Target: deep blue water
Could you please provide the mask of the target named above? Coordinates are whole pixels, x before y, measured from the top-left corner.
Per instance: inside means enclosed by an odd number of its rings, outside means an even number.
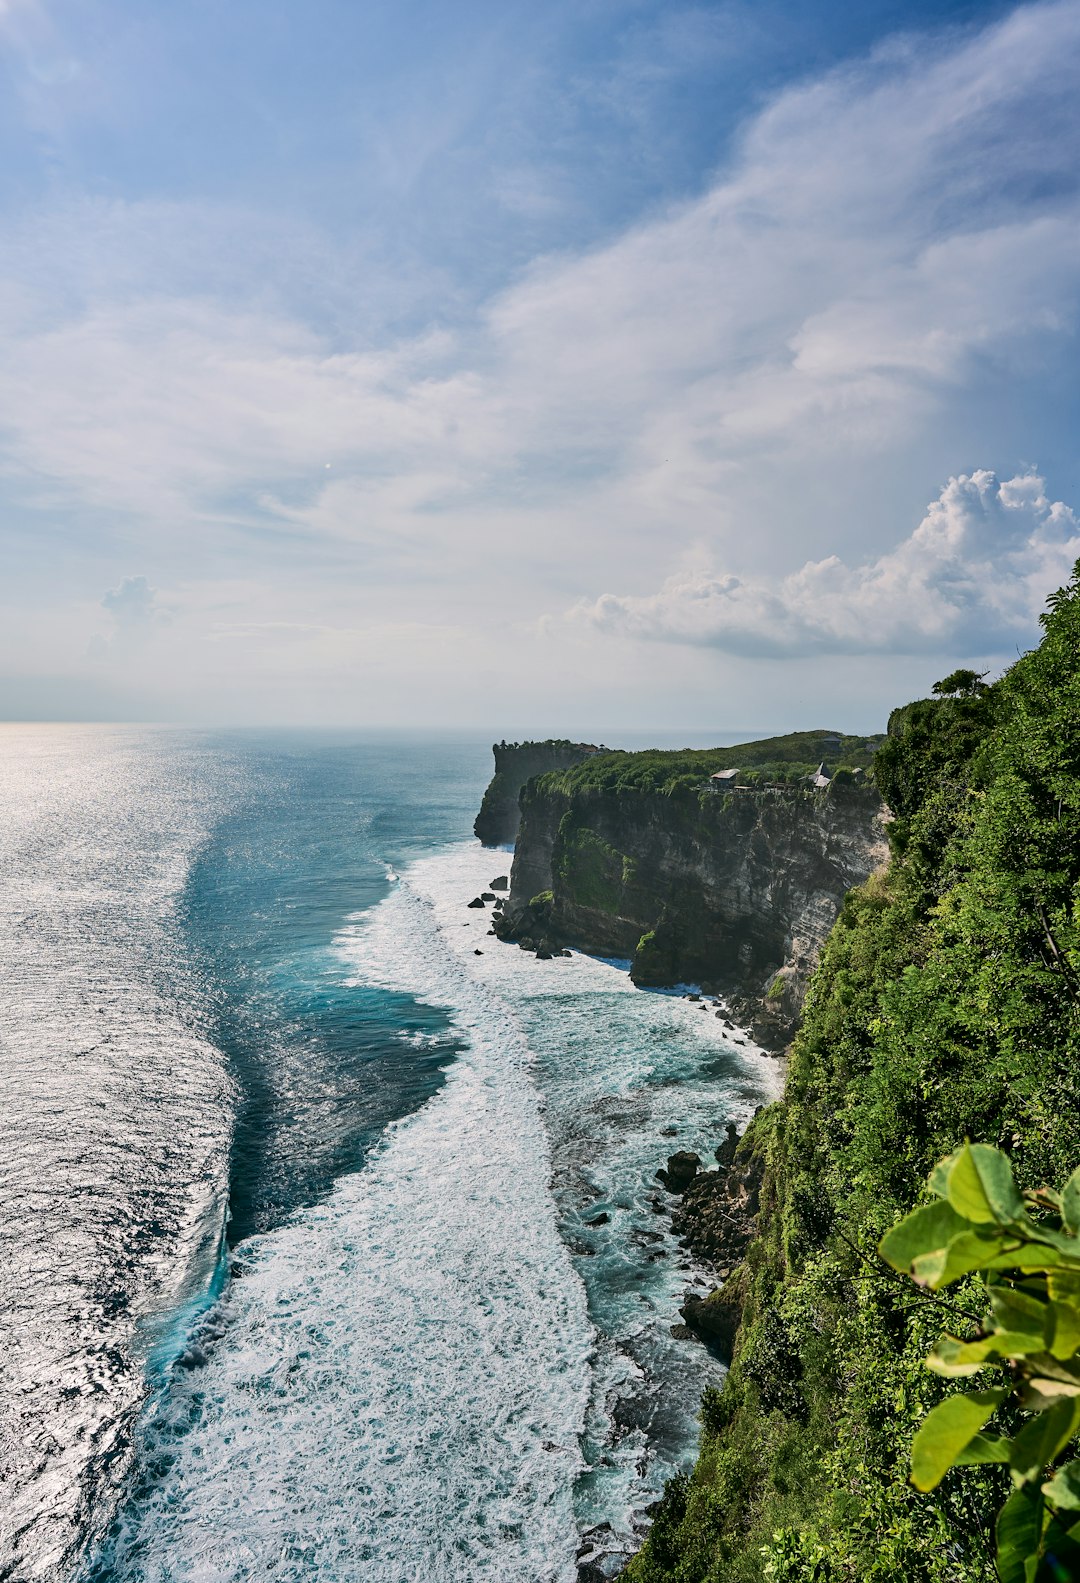
[[[241,1094],[233,1140],[228,1237],[231,1245],[268,1228],[297,1206],[316,1201],[344,1171],[355,1170],[390,1122],[416,1108],[438,1087],[444,1065],[460,1049],[443,1012],[403,994],[366,986],[343,988],[334,939],[345,917],[374,907],[390,890],[386,869],[468,835],[488,773],[490,746],[473,743],[410,744],[303,734],[244,735],[216,740],[244,764],[247,785],[239,806],[219,822],[193,866],[179,914],[189,950],[213,994],[213,1039],[229,1058]],[[422,1043],[403,1043],[402,1033],[421,1037]]]
[[[718,1366],[699,1346],[670,1335],[684,1288],[702,1280],[652,1211],[656,1167],[674,1146],[708,1151],[775,1086],[775,1069],[677,996],[638,993],[616,966],[577,956],[543,964],[487,935],[487,915],[465,905],[511,858],[479,849],[470,828],[491,765],[487,743],[379,741],[337,733],[205,733],[105,728],[27,728],[7,737],[0,787],[9,817],[0,838],[6,908],[0,931],[0,1309],[17,1341],[0,1362],[0,1460],[13,1496],[0,1520],[0,1579],[106,1583],[333,1583],[362,1576],[374,1583],[572,1583],[582,1531],[614,1557],[632,1547],[664,1479],[693,1459],[698,1395]]]

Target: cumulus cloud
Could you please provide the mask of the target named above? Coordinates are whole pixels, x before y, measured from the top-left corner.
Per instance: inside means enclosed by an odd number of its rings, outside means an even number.
[[[942,653],[964,655],[1000,653],[1011,644],[1029,644],[1048,593],[1067,579],[1080,554],[1080,522],[1071,507],[1047,498],[1044,479],[1030,472],[999,482],[993,472],[983,470],[950,479],[913,533],[891,552],[854,566],[833,555],[777,579],[745,578],[723,571],[680,572],[653,595],[621,597],[610,593],[573,608],[571,617],[605,632],[660,641],[706,646],[737,654],[786,657],[836,653]]]
[[[102,606],[113,616],[118,628],[126,630],[143,628],[161,616],[161,610],[157,602],[157,590],[151,586],[146,576],[140,574],[123,578],[117,587],[106,592],[101,601]]]
[[[116,587],[106,591],[99,604],[112,617],[113,625],[109,635],[95,634],[88,646],[88,657],[98,660],[124,657],[141,648],[154,632],[170,620],[170,612],[158,601],[158,592],[143,574],[124,576]]]

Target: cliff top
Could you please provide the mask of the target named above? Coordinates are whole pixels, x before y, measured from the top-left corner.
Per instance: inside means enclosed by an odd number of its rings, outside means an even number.
[[[587,789],[612,791],[629,790],[668,794],[679,787],[698,786],[717,771],[738,768],[749,781],[797,781],[812,774],[824,759],[832,769],[868,768],[885,735],[853,736],[834,731],[814,729],[725,747],[675,750],[611,751],[599,753],[570,768],[552,771],[544,777],[545,784],[568,792]]]

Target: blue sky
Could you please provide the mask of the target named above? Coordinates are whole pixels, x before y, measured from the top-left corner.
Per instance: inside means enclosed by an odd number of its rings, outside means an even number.
[[[0,714],[469,727],[513,731],[873,725],[959,660],[998,667],[1035,638],[1035,613],[1080,551],[1075,319],[1080,276],[1079,5],[737,4],[129,4],[108,0],[0,0],[0,525]]]

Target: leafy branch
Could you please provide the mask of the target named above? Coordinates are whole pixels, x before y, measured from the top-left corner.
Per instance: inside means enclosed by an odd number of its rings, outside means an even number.
[[[1014,1488],[996,1518],[997,1568],[1001,1583],[1055,1583],[1080,1578],[1080,1460],[1059,1461],[1080,1428],[1080,1168],[1059,1191],[1019,1192],[1007,1156],[987,1144],[967,1144],[936,1167],[928,1184],[936,1200],[914,1211],[887,1233],[879,1246],[882,1257],[925,1289],[936,1291],[966,1276],[981,1275],[990,1307],[974,1340],[943,1334],[925,1362],[944,1378],[965,1378],[992,1371],[1004,1379],[988,1388],[951,1395],[930,1411],[916,1434],[911,1451],[911,1481],[919,1491],[932,1491],[952,1467],[996,1463],[1008,1466]],[[986,1432],[988,1423],[1008,1407],[1023,1416],[1015,1435]]]

